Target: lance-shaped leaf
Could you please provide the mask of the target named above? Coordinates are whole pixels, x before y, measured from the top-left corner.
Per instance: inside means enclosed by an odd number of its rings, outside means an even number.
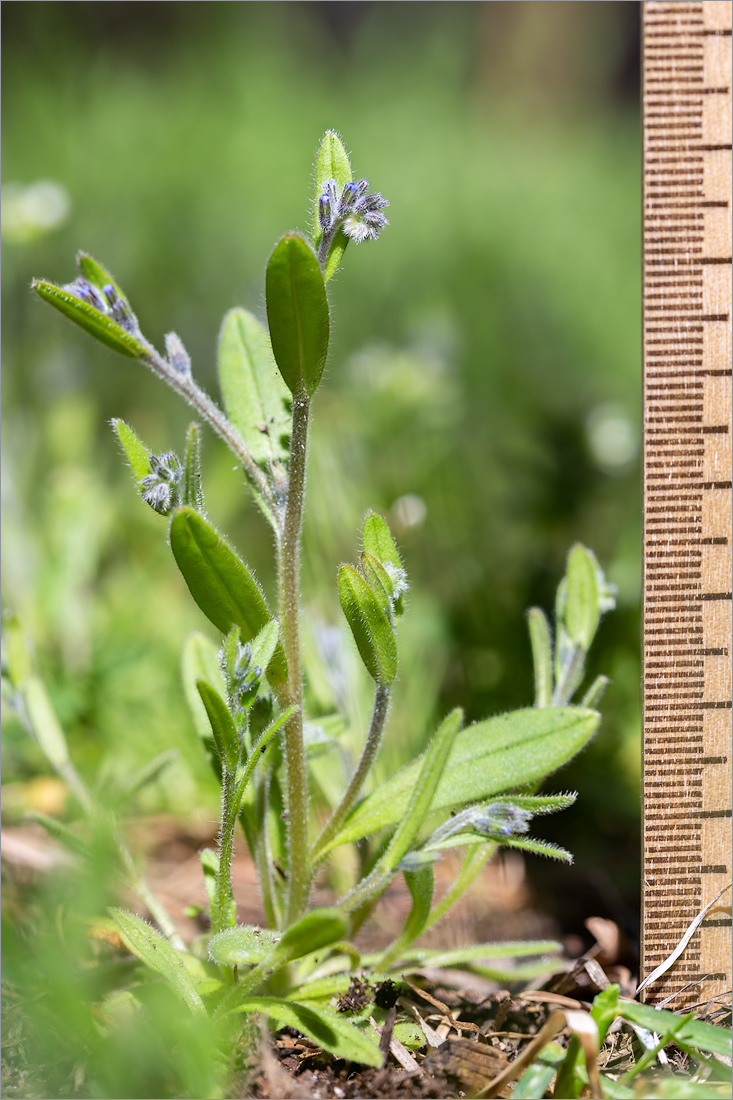
[[[313,240],[314,248],[318,249],[322,236],[322,229],[319,218],[319,200],[324,191],[326,182],[332,179],[336,182],[337,190],[341,193],[345,185],[354,179],[348,155],[338,134],[334,131],[326,131],[317,152],[315,170],[315,186],[313,220]],[[327,283],[338,269],[349,241],[349,239],[341,227],[334,236],[324,268],[324,278]]]
[[[533,657],[535,688],[535,705],[539,707],[549,706],[551,702],[553,689],[552,643],[550,627],[544,612],[538,608],[531,608],[528,613],[528,623]]]
[[[456,709],[446,717],[421,760],[421,765],[407,803],[404,814],[386,851],[379,863],[384,870],[392,871],[408,852],[429,812],[457,734],[463,721],[463,711]]]
[[[23,688],[23,695],[28,716],[35,739],[49,761],[56,770],[63,774],[70,762],[68,747],[65,735],[42,681],[35,675],[31,675],[25,681]]]
[[[290,1027],[302,1033],[337,1058],[377,1067],[382,1065],[383,1059],[377,1043],[347,1020],[322,1009],[276,998],[248,996],[233,1010],[239,1012],[258,1012],[268,1017],[277,1028]]]
[[[186,440],[186,454],[184,472],[184,492],[183,497],[184,503],[201,512],[204,507],[201,468],[201,430],[198,423],[194,422],[189,425]]]
[[[540,780],[565,763],[589,741],[598,727],[599,716],[596,712],[579,707],[522,709],[466,727],[458,733],[430,810],[450,810]],[[392,827],[402,820],[421,768],[421,756],[401,770],[355,807],[326,850],[371,835],[381,828]]]
[[[319,200],[324,191],[326,182],[333,178],[340,192],[345,185],[353,180],[351,164],[345,148],[338,134],[332,130],[328,130],[323,136],[316,155],[315,172],[315,185],[313,211],[313,245],[317,248],[322,236],[322,230],[319,218]]]
[[[184,506],[174,512],[170,528],[171,547],[177,564],[196,603],[213,624],[226,635],[234,624],[239,627],[243,641],[250,641],[271,619],[263,594],[248,569],[224,539],[209,522],[192,508]],[[287,677],[284,655],[279,644],[268,668],[268,674],[276,684],[284,682]]]
[[[269,259],[266,274],[266,298],[268,322],[273,353],[280,372],[287,386],[294,395],[312,395],[318,387],[325,365],[328,348],[330,321],[324,279],[317,259],[309,244],[299,234],[291,233],[286,235],[278,242]]]
[[[240,747],[236,727],[226,704],[220,695],[205,680],[198,680],[196,686],[206,710],[210,722],[217,751],[222,762],[229,771],[233,771],[239,762]]]
[[[313,909],[288,928],[282,935],[272,961],[278,966],[297,959],[344,939],[348,934],[349,922],[344,913],[330,908]]]
[[[175,991],[194,1013],[205,1013],[204,1005],[197,991],[195,982],[189,973],[179,954],[161,935],[145,922],[133,914],[117,908],[111,908],[110,913],[120,933],[120,937],[128,950],[150,968],[163,976]]]
[[[393,604],[394,616],[399,619],[404,611],[404,598],[402,594],[407,586],[405,573],[398,550],[386,521],[377,512],[369,511],[364,519],[362,531],[362,544],[363,552],[375,557],[389,575],[397,594]]]
[[[362,545],[365,552],[371,554],[379,560],[382,565],[390,564],[396,569],[401,569],[402,565],[399,553],[386,521],[377,512],[369,511],[364,519],[362,531]]]
[[[121,354],[134,359],[145,358],[148,354],[144,345],[109,316],[79,298],[70,291],[44,280],[34,279],[31,285],[41,298],[50,303],[68,318],[97,339]]]
[[[402,931],[374,964],[377,970],[385,969],[401,956],[402,952],[421,935],[429,918],[434,888],[434,874],[432,866],[424,866],[415,870],[403,872],[412,900],[412,906]]]
[[[589,649],[598,626],[600,615],[597,567],[594,557],[580,544],[575,544],[571,550],[568,559],[566,574],[567,584],[565,595],[564,622],[569,635],[574,644],[586,650]]]
[[[119,796],[121,800],[130,799],[147,786],[156,781],[169,765],[178,760],[179,754],[177,750],[171,749],[160,754],[121,784]]]
[[[392,599],[394,595],[394,585],[392,579],[379,561],[374,555],[364,552],[361,556],[360,563],[364,577],[377,598],[388,619],[392,613]]]
[[[206,745],[213,747],[213,735],[207,713],[196,687],[197,681],[202,679],[211,684],[220,695],[225,695],[227,690],[225,681],[219,665],[217,648],[206,635],[194,631],[186,640],[183,650],[181,668],[185,696],[197,734]]]
[[[82,275],[87,281],[101,290],[106,286],[111,285],[120,299],[129,307],[129,302],[124,292],[110,272],[90,255],[80,250],[76,256],[77,265]]]
[[[255,461],[268,471],[274,462],[284,463],[288,460],[292,418],[291,411],[292,399],[275,362],[268,332],[251,313],[241,308],[234,308],[225,315],[219,336],[218,357],[219,382],[227,415],[240,433]]]
[[[345,564],[339,568],[338,589],[341,606],[351,630],[362,660],[370,675],[380,684],[389,684],[394,680],[397,670],[397,648],[393,629],[377,597],[364,579],[352,566]]]
[[[115,417],[111,422],[113,428],[123,449],[134,478],[137,484],[151,473],[150,452],[131,427],[122,420]]]

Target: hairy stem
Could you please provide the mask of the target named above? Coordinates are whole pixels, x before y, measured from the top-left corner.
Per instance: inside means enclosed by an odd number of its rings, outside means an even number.
[[[267,505],[266,513],[275,527],[279,516],[279,507],[269,483],[262,471],[257,465],[238,432],[220,409],[194,381],[189,374],[181,374],[146,341],[140,340],[147,348],[148,356],[140,360],[172,389],[186,400],[221,438],[242,464],[248,476]]]
[[[453,883],[440,900],[433,908],[423,928],[423,933],[432,927],[443,918],[463,895],[495,853],[498,845],[482,843],[470,846],[467,850],[462,867]]]
[[[302,914],[307,904],[310,880],[307,858],[308,848],[308,778],[303,733],[302,687],[299,620],[300,608],[300,542],[305,491],[305,479],[310,408],[310,397],[304,392],[294,395],[287,504],[281,538],[278,543],[279,612],[283,645],[288,667],[287,704],[295,704],[298,708],[286,725],[284,738],[289,836],[289,889],[286,923],[291,923]]]
[[[336,833],[352,807],[370,770],[379,748],[389,708],[390,698],[390,686],[379,683],[376,688],[374,703],[368,734],[359,760],[346,790],[339,804],[334,810],[315,843],[312,861],[313,868],[323,859],[323,851]]]
[[[216,892],[215,903],[212,909],[212,933],[217,934],[230,926],[230,904],[232,895],[231,878],[231,869],[233,852],[234,834],[237,807],[235,803],[235,773],[225,766],[222,773],[221,810],[221,821],[218,841],[219,855],[219,862],[216,879]]]

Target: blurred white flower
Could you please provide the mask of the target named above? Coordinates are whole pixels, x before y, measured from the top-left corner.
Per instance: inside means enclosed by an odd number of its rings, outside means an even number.
[[[2,236],[5,241],[23,244],[42,237],[60,227],[68,218],[71,208],[71,200],[66,188],[56,181],[40,180],[28,185],[10,182],[2,186],[2,215],[1,220]]]
[[[605,403],[595,407],[588,416],[586,422],[587,441],[590,451],[598,466],[605,472],[611,474],[623,473],[635,459],[639,448],[639,434],[624,409],[617,404]]]

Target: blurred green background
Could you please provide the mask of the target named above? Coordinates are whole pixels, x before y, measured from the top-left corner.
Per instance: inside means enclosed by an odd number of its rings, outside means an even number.
[[[318,625],[312,643],[329,661],[326,688],[314,683],[313,696],[339,697],[337,564],[354,557],[361,518],[369,506],[388,514],[402,546],[413,590],[386,766],[418,748],[444,710],[460,703],[471,720],[532,702],[531,665],[524,613],[532,603],[550,609],[567,551],[575,539],[590,545],[618,589],[618,609],[603,623],[590,672],[610,674],[601,733],[583,756],[547,786],[581,791],[575,809],[543,822],[542,834],[574,850],[575,868],[529,863],[540,905],[571,932],[590,914],[611,917],[636,932],[639,831],[640,337],[640,177],[637,4],[533,1],[521,3],[15,3],[3,5],[3,604],[22,616],[83,775],[113,784],[173,744],[182,760],[144,797],[140,812],[216,815],[216,799],[180,693],[181,642],[189,630],[207,628],[172,564],[162,521],[138,501],[106,421],[120,415],[158,452],[181,445],[189,413],[153,377],[86,338],[31,295],[32,275],[70,282],[78,247],[90,252],[115,272],[153,343],[174,328],[188,346],[199,382],[216,393],[215,350],[220,317],[236,303],[264,313],[264,264],[282,231],[309,227],[313,151],[326,127],[341,132],[356,171],[390,199],[390,225],[378,243],[352,247],[330,290],[335,327],[327,373],[317,400],[306,530],[305,600]],[[203,462],[209,514],[228,532],[271,592],[271,540],[224,448],[209,436]],[[7,819],[16,821],[46,763],[11,717],[4,741]]]

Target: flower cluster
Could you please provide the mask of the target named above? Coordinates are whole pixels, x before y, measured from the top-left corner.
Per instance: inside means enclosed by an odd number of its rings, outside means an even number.
[[[323,191],[319,199],[318,216],[323,235],[320,248],[321,257],[327,256],[330,245],[336,233],[340,228],[352,240],[357,243],[369,239],[377,239],[380,231],[388,224],[388,220],[381,211],[390,204],[378,191],[367,195],[369,181],[362,179],[357,183],[353,181],[345,184],[340,194],[336,181],[331,179],[325,182]]]
[[[167,452],[158,456],[150,454],[150,461],[151,473],[140,480],[140,486],[143,500],[158,513],[166,517],[177,504],[179,496],[179,486],[183,473],[182,467],[179,459],[174,452]]]
[[[94,285],[82,277],[67,285],[63,289],[100,312],[110,317],[125,330],[134,335],[139,335],[139,327],[138,322],[126,299],[122,297],[111,283],[102,287],[101,291]]]

